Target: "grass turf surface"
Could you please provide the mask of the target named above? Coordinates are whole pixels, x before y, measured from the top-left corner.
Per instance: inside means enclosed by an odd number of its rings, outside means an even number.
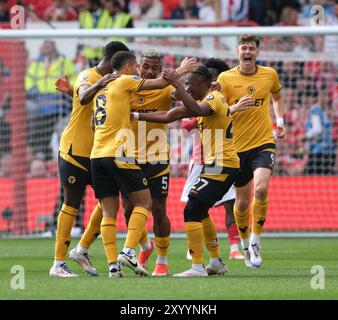
[[[109,279],[107,275],[107,265],[100,239],[93,244],[90,252],[93,257],[93,261],[101,276],[93,277],[84,274],[78,265],[69,260],[69,266],[81,277],[69,279],[51,278],[48,273],[53,261],[54,240],[47,239],[0,240],[0,299],[81,299],[166,300],[170,299],[181,300],[188,299],[192,300],[209,299],[213,300],[236,299],[338,299],[338,239],[332,238],[267,238],[262,241],[263,266],[259,269],[249,269],[245,267],[243,261],[226,261],[229,271],[225,276],[216,276],[204,278],[182,279],[167,277],[156,278],[152,277],[140,278],[127,268],[124,268],[125,277],[120,279]],[[173,239],[169,250],[170,272],[175,273],[183,271],[190,267],[190,261],[185,259],[186,249],[186,239]],[[25,290],[12,290],[10,284],[13,276],[10,272],[13,265],[20,265],[24,267],[25,273]],[[325,289],[311,289],[311,280],[316,274],[311,274],[311,268],[316,265],[323,266],[325,273]],[[221,242],[223,258],[227,257],[227,244],[223,238]],[[156,254],[150,257],[149,268],[152,273]],[[120,238],[118,248],[122,248],[123,242]],[[70,249],[77,243],[76,239],[71,244]],[[208,262],[207,255],[204,262]]]

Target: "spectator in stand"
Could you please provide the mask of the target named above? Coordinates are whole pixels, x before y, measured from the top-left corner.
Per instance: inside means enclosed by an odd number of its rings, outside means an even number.
[[[34,156],[30,164],[30,168],[29,172],[27,176],[29,178],[45,178],[50,176],[49,173],[47,165],[47,163],[44,158],[44,154],[39,152]]]
[[[238,22],[248,20],[249,8],[249,0],[221,0],[221,21]]]
[[[44,153],[47,160],[51,159],[51,150],[49,145],[55,124],[61,117],[65,116],[69,113],[71,106],[71,99],[66,95],[61,95],[56,93],[54,84],[57,78],[66,74],[70,76],[71,82],[73,82],[75,69],[71,60],[59,53],[53,41],[46,40],[41,47],[39,57],[33,61],[28,67],[25,79],[25,86],[27,98],[29,137],[29,144],[32,146],[35,153],[40,152]]]
[[[171,13],[176,9],[179,7],[180,0],[161,0],[162,3],[164,8],[163,14],[163,18],[166,19],[170,19],[171,17]]]
[[[67,0],[52,0],[52,4],[48,7],[46,9],[44,13],[44,18],[49,21],[73,21],[77,20],[78,16],[78,15],[75,9],[69,5],[69,1]]]
[[[199,9],[197,5],[195,0],[180,0],[180,6],[172,12],[171,19],[182,19],[180,20],[187,19],[185,20],[198,19],[199,17]]]
[[[133,28],[133,21],[132,16],[128,13],[124,12],[124,0],[107,0],[105,3],[105,10],[108,11],[111,18],[111,28]],[[125,42],[129,40],[126,38],[118,37],[114,37],[109,39],[111,40],[109,41],[118,41]]]
[[[10,15],[7,4],[7,0],[0,0],[0,23],[3,22],[10,22]]]
[[[216,19],[216,15],[214,7],[214,1],[212,0],[197,0],[197,5],[199,9],[198,17],[201,21],[210,22],[214,22],[218,19]]]
[[[13,177],[12,176],[13,171],[12,162],[13,162],[12,158],[11,153],[7,153],[0,157],[0,177],[5,178]]]
[[[329,53],[333,53],[336,54],[338,50],[338,36],[336,35],[331,35],[329,36],[325,36],[324,51]],[[333,14],[327,14],[325,17],[325,24],[328,26],[337,26],[338,24],[338,0],[335,0],[334,3],[333,7],[334,11]]]
[[[307,149],[309,156],[308,167],[307,165],[306,173],[310,175],[330,175],[334,173],[333,169],[335,165],[335,147],[333,139],[333,133],[332,122],[329,116],[331,111],[325,103],[327,102],[325,95],[329,95],[325,87],[321,88],[320,92],[314,91],[311,92],[312,104],[308,112],[305,128],[305,138],[307,142]]]
[[[164,9],[163,4],[159,1],[161,0],[138,0],[136,3],[136,1],[131,3],[131,5],[130,12],[134,20],[143,20],[145,21],[158,20],[163,18],[163,13]]]
[[[111,28],[111,18],[109,12],[105,10],[101,4],[101,0],[86,0],[86,4],[84,10],[80,12],[79,19],[79,27],[85,29],[107,28]],[[79,53],[77,54],[85,56],[88,61],[89,67],[94,67],[99,61],[103,54],[102,50],[102,46],[94,47],[87,45],[80,45],[78,49]]]
[[[11,138],[11,127],[6,118],[7,113],[10,109],[11,101],[10,87],[10,83],[6,73],[7,73],[4,63],[2,59],[0,59],[0,157],[5,154],[11,151],[11,146],[10,142]]]
[[[124,11],[125,7],[125,0],[107,0],[103,1],[97,0],[87,0],[87,5],[86,10],[82,11],[79,16],[79,20],[80,28],[89,29],[104,28],[102,29],[111,28],[133,28],[132,16]],[[93,67],[98,64],[103,55],[103,46],[95,47],[87,45],[81,45],[78,50],[85,56],[88,61],[89,66]],[[127,39],[114,37],[109,39],[112,41],[127,41]],[[78,55],[82,55],[79,52]]]

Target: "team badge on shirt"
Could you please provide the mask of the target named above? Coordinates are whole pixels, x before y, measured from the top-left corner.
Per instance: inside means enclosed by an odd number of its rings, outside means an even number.
[[[139,104],[143,104],[145,102],[145,98],[144,97],[140,97],[139,96],[138,101]]]
[[[70,176],[68,177],[68,181],[70,184],[74,184],[76,182],[76,178],[74,176]]]
[[[255,93],[256,91],[256,90],[253,86],[249,86],[247,92],[251,95]]]

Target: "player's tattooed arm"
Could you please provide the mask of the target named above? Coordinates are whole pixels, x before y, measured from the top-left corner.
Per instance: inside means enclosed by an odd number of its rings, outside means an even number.
[[[229,106],[230,113],[233,114],[237,112],[243,111],[249,109],[253,107],[255,103],[255,100],[250,97],[252,96],[245,96],[239,100],[236,104]]]
[[[137,113],[135,112],[131,114],[131,120],[137,120],[150,122],[161,123],[168,123],[181,119],[188,117],[190,117],[190,114],[181,106],[170,109],[167,113],[167,111],[148,113]]]

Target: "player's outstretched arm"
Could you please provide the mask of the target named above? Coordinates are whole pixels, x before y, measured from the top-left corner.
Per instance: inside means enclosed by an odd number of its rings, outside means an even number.
[[[70,96],[73,97],[73,88],[70,83],[69,77],[66,75],[65,74],[64,78],[58,78],[55,83],[55,86],[56,90],[62,93],[65,93]]]
[[[255,103],[255,100],[250,97],[252,96],[245,96],[239,100],[236,104],[229,106],[230,113],[233,114],[237,112],[239,112],[244,111],[253,107]]]
[[[273,94],[272,92],[273,108],[277,123],[277,130],[276,135],[277,133],[277,138],[282,139],[284,138],[285,134],[284,119],[283,121],[284,111],[284,101],[280,93],[280,92]]]
[[[95,96],[98,91],[103,88],[110,82],[115,80],[120,77],[120,75],[113,73],[108,73],[95,83],[94,84],[90,86],[85,84],[80,86],[78,90],[78,94],[80,103],[81,105],[85,105],[91,102]]]
[[[169,123],[183,118],[190,117],[190,114],[182,107],[175,107],[167,112],[165,111],[149,113],[139,113],[133,112],[131,115],[131,120],[138,120],[150,122],[161,123]]]
[[[161,89],[165,88],[169,84],[167,80],[162,76],[156,79],[147,79],[143,82],[141,87],[140,90],[144,90]],[[184,75],[197,69],[198,65],[196,58],[185,58],[182,62],[179,68],[174,71],[176,72],[178,77],[180,77]]]

